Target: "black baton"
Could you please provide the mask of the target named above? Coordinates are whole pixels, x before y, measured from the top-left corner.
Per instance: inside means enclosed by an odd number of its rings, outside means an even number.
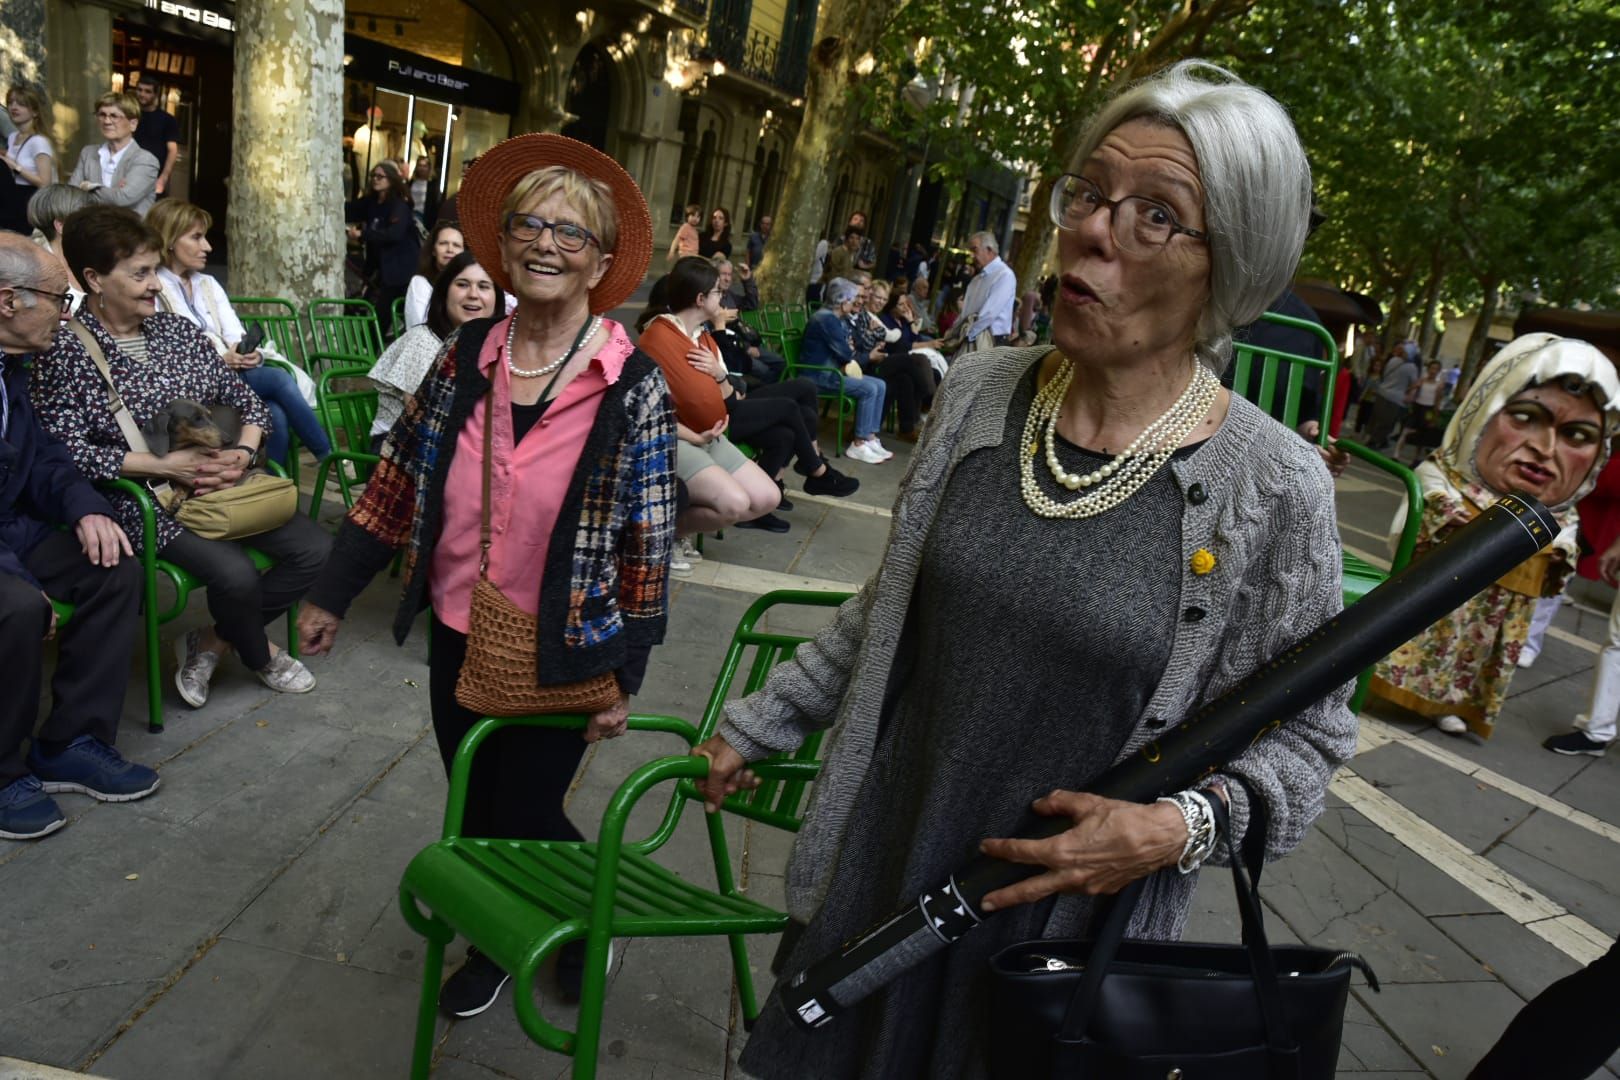
[[[1531,496],[1507,495],[1361,600],[1321,624],[1313,632],[1089,785],[1087,791],[1115,799],[1144,802],[1188,787],[1231,761],[1285,721],[1321,700],[1548,545],[1560,528],[1549,511]],[[778,990],[790,1016],[805,1028],[819,1027],[929,956],[947,947],[990,915],[978,907],[986,894],[1044,871],[1043,867],[1011,863],[981,855],[830,957],[787,979]],[[1045,818],[1023,835],[1040,840],[1073,827],[1069,819]]]

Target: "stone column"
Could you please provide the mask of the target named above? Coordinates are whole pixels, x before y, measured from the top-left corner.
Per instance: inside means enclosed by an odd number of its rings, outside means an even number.
[[[300,306],[310,298],[344,296],[344,188],[341,180],[344,0],[242,0],[237,5],[231,174],[229,202],[229,281],[234,295],[283,297]]]
[[[44,64],[46,87],[52,102],[52,118],[56,141],[58,167],[65,173],[72,168],[81,145],[100,137],[93,121],[95,100],[111,88],[112,13],[108,8],[86,3],[53,2],[45,5],[45,39],[50,53]],[[0,8],[9,10],[10,4],[0,4]]]

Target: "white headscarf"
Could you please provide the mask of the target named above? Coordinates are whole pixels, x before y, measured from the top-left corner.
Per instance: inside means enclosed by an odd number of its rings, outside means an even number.
[[[1478,445],[1488,425],[1513,397],[1532,385],[1544,385],[1575,377],[1588,385],[1602,412],[1603,433],[1598,458],[1571,498],[1549,509],[1561,514],[1592,490],[1608,456],[1608,443],[1620,427],[1620,379],[1614,366],[1602,352],[1586,342],[1546,333],[1523,335],[1504,347],[1484,367],[1452,417],[1436,456],[1442,465],[1471,484],[1488,489],[1477,469]],[[1506,492],[1493,492],[1493,498]]]

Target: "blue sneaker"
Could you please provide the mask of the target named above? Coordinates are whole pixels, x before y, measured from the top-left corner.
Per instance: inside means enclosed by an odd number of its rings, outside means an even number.
[[[36,839],[52,833],[66,824],[66,818],[54,800],[45,793],[39,780],[31,775],[26,775],[0,788],[0,838],[20,840]]]
[[[41,754],[37,741],[29,754],[29,764],[46,793],[70,792],[87,794],[100,801],[113,802],[132,801],[149,795],[159,787],[160,779],[155,770],[126,760],[116,749],[89,735],[82,735],[74,740],[60,754],[52,756]]]

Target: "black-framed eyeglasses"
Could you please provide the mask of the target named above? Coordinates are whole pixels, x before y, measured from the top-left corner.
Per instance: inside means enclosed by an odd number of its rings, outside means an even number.
[[[1168,206],[1161,202],[1142,196],[1127,195],[1115,200],[1107,199],[1095,183],[1081,176],[1065,173],[1053,188],[1049,209],[1052,221],[1060,230],[1073,231],[1099,208],[1107,207],[1112,214],[1111,229],[1115,242],[1121,250],[1138,255],[1152,254],[1163,248],[1176,234],[1184,234],[1195,239],[1208,240],[1208,233],[1182,225]]]
[[[28,291],[37,295],[51,298],[57,301],[61,313],[65,314],[71,310],[73,303],[72,293],[59,293],[34,287],[21,285],[9,286],[16,290]]]
[[[524,243],[535,241],[548,229],[552,232],[554,242],[561,251],[572,253],[580,252],[589,243],[595,243],[600,248],[600,240],[588,229],[572,222],[553,222],[528,214],[512,213],[507,216],[504,225],[505,233],[514,240]]]

